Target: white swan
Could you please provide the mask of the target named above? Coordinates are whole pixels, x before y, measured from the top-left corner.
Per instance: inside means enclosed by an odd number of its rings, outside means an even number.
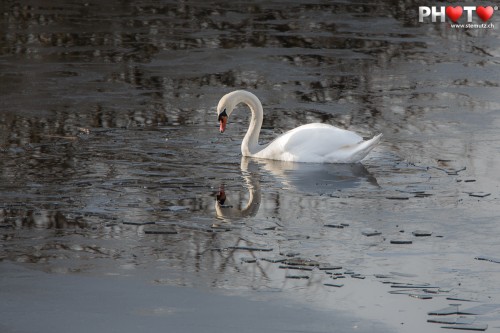
[[[250,108],[252,115],[249,128],[242,142],[241,149],[243,156],[259,158],[295,162],[326,163],[355,163],[363,159],[380,141],[382,133],[365,142],[358,134],[326,124],[318,123],[309,124],[300,126],[283,134],[267,145],[259,145],[258,141],[263,119],[263,110],[261,102],[254,94],[244,90],[237,90],[223,96],[218,104],[217,110],[221,134],[225,131],[228,117],[239,103],[245,103]]]

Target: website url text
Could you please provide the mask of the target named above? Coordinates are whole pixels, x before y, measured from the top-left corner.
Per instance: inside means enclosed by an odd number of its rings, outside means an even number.
[[[464,28],[468,29],[472,28],[487,29],[494,29],[495,27],[496,26],[492,23],[485,24],[487,23],[480,24],[476,24],[468,23],[466,24],[451,24],[451,27],[454,28]]]

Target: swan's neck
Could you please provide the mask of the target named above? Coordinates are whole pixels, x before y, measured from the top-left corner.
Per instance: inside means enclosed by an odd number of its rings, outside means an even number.
[[[259,136],[262,125],[263,119],[263,110],[262,105],[258,98],[252,94],[246,93],[241,95],[240,102],[247,104],[251,111],[251,118],[249,127],[247,132],[242,142],[241,150],[243,156],[251,156],[259,151],[260,151],[261,147],[258,143]]]

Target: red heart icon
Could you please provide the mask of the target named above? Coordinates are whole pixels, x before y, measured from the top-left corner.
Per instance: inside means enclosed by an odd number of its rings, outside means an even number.
[[[463,12],[463,8],[460,6],[455,7],[449,6],[447,7],[446,8],[446,15],[454,22],[455,22],[461,17]]]
[[[494,11],[492,7],[490,6],[484,7],[482,6],[478,6],[476,10],[477,15],[485,22],[490,19],[493,14]]]

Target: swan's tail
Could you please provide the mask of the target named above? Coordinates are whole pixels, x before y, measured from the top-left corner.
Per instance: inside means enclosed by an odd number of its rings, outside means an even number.
[[[344,159],[343,159],[342,163],[356,163],[360,161],[367,156],[370,151],[379,143],[383,135],[379,134],[371,139],[366,141],[362,141],[357,144],[347,147],[346,148],[346,152],[349,155]],[[338,154],[338,150],[336,153]]]
[[[380,142],[383,135],[379,134],[369,140],[365,141],[364,141],[358,144],[356,151],[352,156],[355,161],[352,163],[361,161],[364,157],[366,157],[371,150]]]

